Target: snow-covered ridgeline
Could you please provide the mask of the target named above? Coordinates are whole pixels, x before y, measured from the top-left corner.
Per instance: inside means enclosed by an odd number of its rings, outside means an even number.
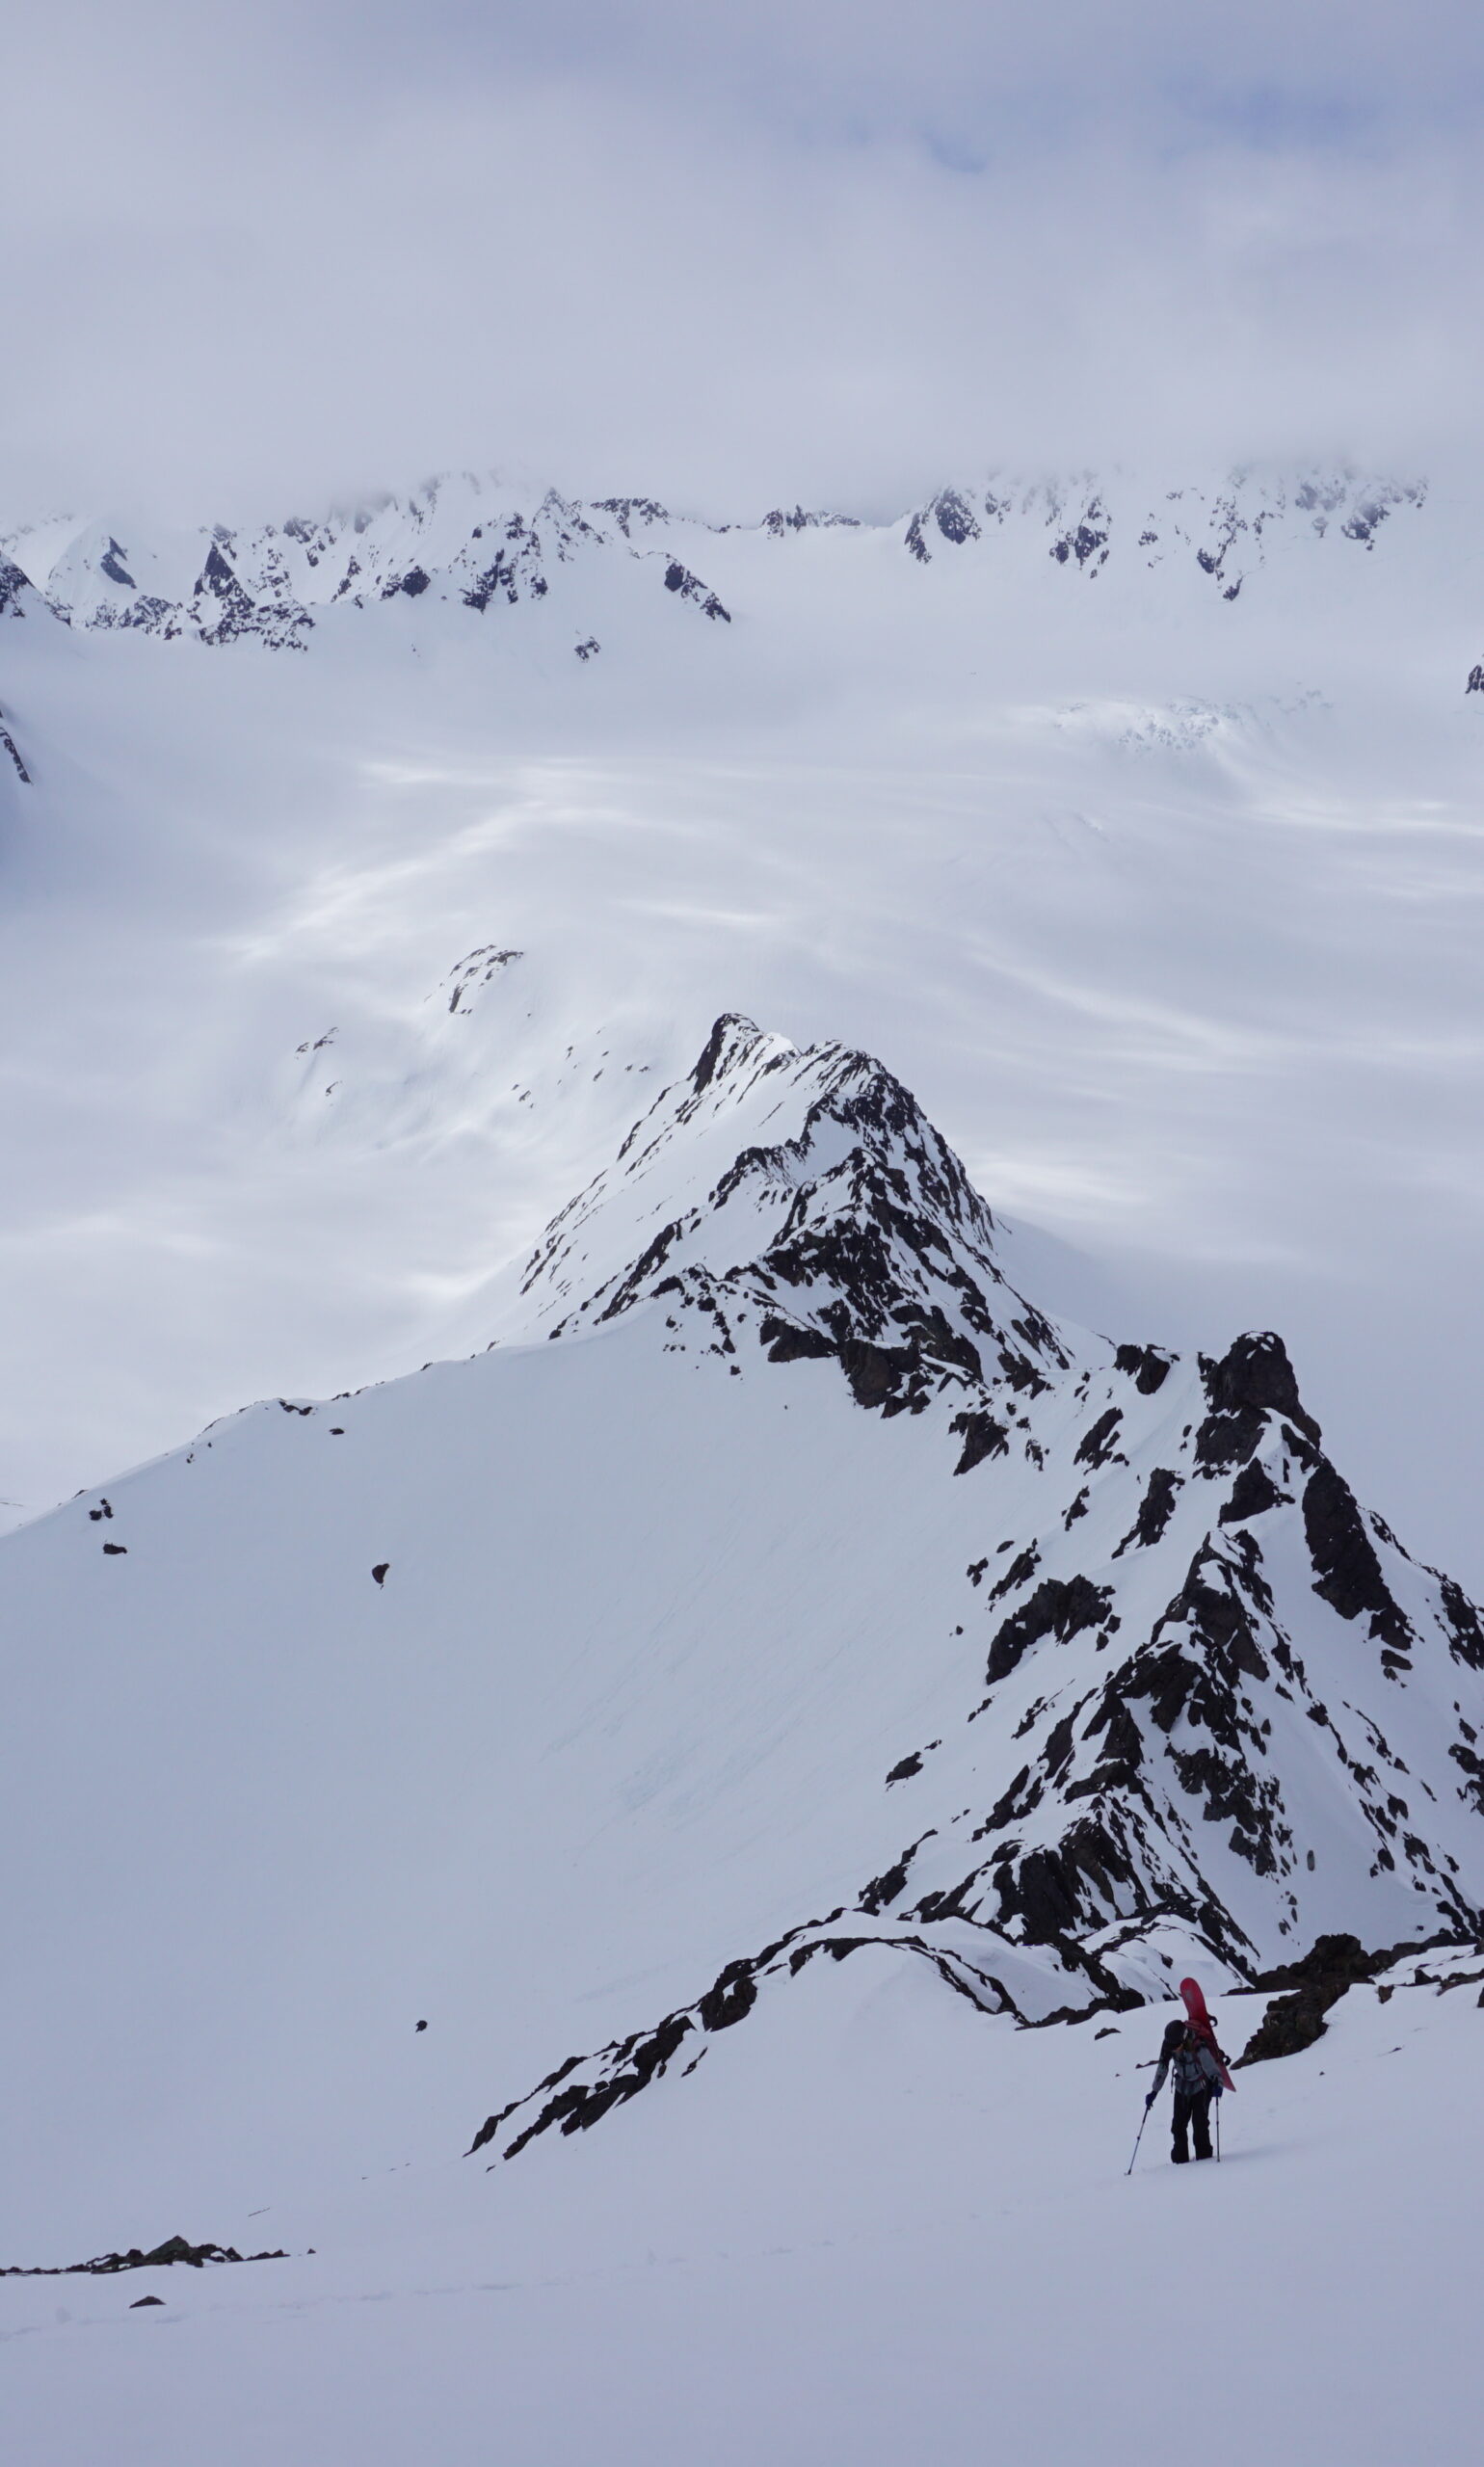
[[[878,1945],[981,2009],[1033,2023],[1162,1994],[1173,1972],[1246,1980],[1334,1931],[1374,1948],[1473,1935],[1484,1897],[1484,1630],[1457,1585],[1415,1562],[1331,1464],[1276,1337],[1241,1337],[1219,1360],[1106,1340],[1054,1321],[1006,1280],[993,1215],[906,1088],[871,1058],[831,1044],[802,1050],[729,1015],[490,1304],[491,1350],[331,1404],[267,1403],[0,1543],[0,1615],[15,1659],[0,1803],[17,1872],[41,1836],[58,1845],[16,1931],[13,1987],[38,2023],[15,2096],[39,2150],[86,2108],[93,2173],[123,2151],[168,2160],[153,2118],[188,2096],[212,2116],[213,2183],[269,2162],[241,2117],[249,2083],[280,2081],[272,2132],[356,2148],[411,2116],[378,2017],[389,2003],[436,2013],[448,2069],[416,2130],[444,2149],[494,2105],[494,2157],[538,2124],[586,2124],[856,1945]],[[205,1856],[164,1871],[135,1812],[158,1807]],[[333,2125],[301,2079],[305,2033],[324,2047],[337,2091]]]
[[[828,531],[863,566],[883,539],[921,567],[960,552],[1047,559],[1073,577],[1186,570],[1230,602],[1275,553],[1328,543],[1348,553],[1371,549],[1389,519],[1423,506],[1423,484],[1343,470],[1315,470],[1284,477],[1247,471],[1159,490],[1122,477],[1030,481],[1002,476],[941,488],[926,504],[884,525],[835,513],[775,509],[759,522],[719,524],[673,513],[649,496],[582,499],[513,488],[490,476],[453,474],[374,506],[242,529],[217,525],[163,537],[115,519],[47,522],[0,540],[0,612],[46,611],[79,627],[119,627],[219,644],[250,637],[274,648],[305,648],[331,609],[431,598],[480,616],[562,593],[580,633],[572,648],[587,659],[602,647],[583,626],[582,579],[597,559],[716,623],[732,618],[710,574],[720,541],[739,537],[782,544]]]
[[[1366,1944],[1477,1931],[1484,1890],[1484,1624],[1451,1579],[1414,1563],[1380,1516],[1365,1513],[1327,1456],[1276,1336],[1241,1337],[1222,1360],[1187,1360],[1059,1328],[1009,1287],[995,1262],[994,1219],[907,1090],[867,1057],[830,1046],[802,1053],[736,1018],[720,1020],[689,1081],[663,1093],[612,1166],[551,1228],[521,1280],[529,1329],[557,1337],[658,1303],[673,1349],[702,1348],[742,1377],[761,1354],[790,1378],[842,1377],[861,1410],[918,1419],[939,1477],[967,1477],[984,1513],[985,1551],[964,1570],[964,1699],[953,1726],[907,1747],[881,1788],[903,1840],[849,1903],[811,1912],[760,1950],[734,1955],[697,2003],[557,2073],[489,2119],[478,2137],[512,2152],[546,2127],[584,2128],[748,2013],[762,1986],[871,1942],[914,1954],[984,2009],[1034,2021],[1153,1997],[1198,1953],[1243,1979],[1320,1934],[1352,1930]]]

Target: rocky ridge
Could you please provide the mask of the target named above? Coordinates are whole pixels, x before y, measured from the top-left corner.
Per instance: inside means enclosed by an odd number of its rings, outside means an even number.
[[[864,1943],[895,1945],[984,2009],[1038,2025],[1158,1997],[1195,1954],[1251,1988],[1313,1940],[1473,1942],[1484,1898],[1484,1622],[1452,1579],[1414,1561],[1381,1517],[1361,1507],[1326,1450],[1278,1336],[1249,1333],[1216,1358],[1108,1340],[1054,1323],[1005,1280],[993,1214],[908,1091],[870,1057],[830,1045],[803,1051],[731,1015],[719,1020],[690,1077],[662,1093],[606,1171],[556,1220],[527,1265],[505,1332],[562,1340],[638,1310],[652,1313],[665,1347],[715,1356],[737,1374],[840,1380],[858,1411],[914,1424],[942,1479],[973,1485],[984,1541],[962,1576],[963,1703],[956,1730],[910,1742],[880,1779],[882,1860],[849,1901],[810,1915],[756,1952],[739,1950],[694,2003],[555,2073],[488,2119],[473,2146],[510,2155],[551,2125],[577,2131],[671,2070],[692,2070],[708,2042],[817,1958],[843,1959]]]

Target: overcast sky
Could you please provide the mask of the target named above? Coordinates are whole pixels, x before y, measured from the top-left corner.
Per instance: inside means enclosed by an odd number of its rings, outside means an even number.
[[[276,513],[462,464],[515,466],[583,491],[648,487],[685,506],[743,511],[793,495],[891,511],[948,472],[1013,461],[1342,453],[1426,464],[1464,441],[1483,409],[1475,275],[1484,32],[1465,1],[1240,0],[1047,1],[1013,8],[993,0],[52,0],[10,13],[6,34],[0,520],[67,507]]]

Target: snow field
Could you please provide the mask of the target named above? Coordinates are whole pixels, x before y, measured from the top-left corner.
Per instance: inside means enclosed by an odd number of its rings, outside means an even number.
[[[483,2172],[479,2161],[398,2170],[304,2209],[276,2206],[241,2234],[318,2247],[315,2257],[216,2271],[0,2283],[11,2441],[34,2467],[93,2467],[100,2424],[119,2467],[167,2467],[203,2454],[234,2467],[271,2455],[331,2467],[436,2458],[449,2467],[639,2467],[779,2459],[784,2467],[962,2456],[1127,2466],[1191,2437],[1218,2467],[1242,2467],[1257,2446],[1324,2467],[1391,2467],[1422,2454],[1451,2467],[1472,2458],[1480,2385],[1471,2259],[1479,2193],[1476,1991],[1354,1989],[1306,2055],[1244,2072],[1224,2106],[1222,2165],[1168,2165],[1167,2095],[1124,2177],[1164,2014],[1146,2008],[1099,2040],[1094,2025],[1021,2033],[936,1990],[920,1971],[869,1949],[838,1966],[817,1964],[665,2098],[640,2100],[594,2131]],[[1217,2008],[1229,2044],[1261,2012],[1260,1998]],[[162,2312],[128,2311],[145,2292],[166,2298]]]

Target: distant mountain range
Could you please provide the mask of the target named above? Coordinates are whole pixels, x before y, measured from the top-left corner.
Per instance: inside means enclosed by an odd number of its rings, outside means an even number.
[[[119,627],[220,645],[250,638],[276,649],[305,649],[334,611],[429,597],[483,618],[559,595],[576,628],[571,650],[587,659],[599,650],[583,592],[595,563],[623,565],[638,589],[667,593],[701,619],[725,625],[737,613],[713,571],[718,542],[741,537],[783,547],[807,534],[841,534],[835,553],[862,561],[883,541],[923,567],[959,554],[1030,554],[1088,582],[1112,572],[1186,569],[1232,603],[1275,557],[1322,543],[1369,551],[1389,521],[1414,514],[1426,500],[1423,483],[1318,469],[1284,478],[1251,472],[1152,491],[1126,478],[1025,481],[1007,478],[950,486],[888,524],[870,524],[839,513],[776,508],[755,523],[713,523],[673,513],[647,495],[584,499],[514,490],[493,478],[457,474],[370,506],[243,529],[216,526],[158,536],[109,520],[51,521],[0,539],[0,615],[45,611],[80,628]]]

